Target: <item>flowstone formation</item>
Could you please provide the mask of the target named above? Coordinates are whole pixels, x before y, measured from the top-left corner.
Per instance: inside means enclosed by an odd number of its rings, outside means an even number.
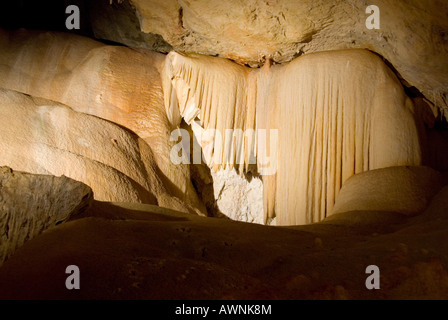
[[[393,166],[421,164],[421,152],[418,132],[414,117],[414,105],[406,95],[398,79],[379,57],[365,50],[347,50],[311,54],[301,57],[288,64],[271,66],[268,62],[262,69],[250,69],[221,58],[213,58],[197,55],[185,55],[172,52],[167,57],[162,75],[166,109],[169,120],[173,126],[180,126],[182,119],[191,126],[197,140],[204,151],[204,159],[214,171],[235,167],[241,172],[248,170],[250,164],[255,164],[263,179],[265,220],[276,217],[279,225],[307,224],[323,220],[332,210],[336,198],[344,182],[353,175],[369,170]]]

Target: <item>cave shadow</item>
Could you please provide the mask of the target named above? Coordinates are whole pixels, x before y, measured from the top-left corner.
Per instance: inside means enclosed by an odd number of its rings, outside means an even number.
[[[187,214],[186,214],[169,209],[160,207],[156,205],[152,205],[133,203],[127,203],[128,207],[121,205],[121,206],[117,203],[94,200],[77,215],[75,215],[66,221],[73,221],[85,218],[101,218],[109,220],[132,220],[160,222],[189,221]]]

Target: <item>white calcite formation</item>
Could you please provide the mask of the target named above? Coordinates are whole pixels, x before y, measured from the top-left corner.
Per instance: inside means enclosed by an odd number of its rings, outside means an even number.
[[[248,178],[240,175],[234,170],[226,169],[228,170],[220,170],[216,172],[212,172],[214,197],[216,206],[219,211],[228,217],[233,220],[260,224],[264,224],[263,203],[263,185],[262,180],[258,177],[252,177]],[[272,221],[269,221],[269,224],[273,225]]]
[[[134,137],[127,131],[125,140],[134,141],[129,149],[110,155],[114,143],[120,144],[121,139],[102,137],[98,128],[114,126],[106,121],[93,125],[90,133],[79,134],[86,145],[98,139],[100,160],[77,145],[70,152],[95,161],[92,170],[100,164],[118,171],[125,176],[110,189],[105,187],[117,173],[100,175],[93,180],[80,173],[80,165],[61,161],[48,162],[49,151],[38,151],[39,158],[27,154],[21,162],[9,150],[3,157],[12,168],[40,173],[45,162],[45,173],[61,174],[70,173],[73,178],[86,183],[93,188],[97,197],[104,200],[145,202],[205,215],[206,211],[191,182],[188,163],[174,163],[170,156],[177,141],[169,141],[173,130],[181,127],[183,121],[190,125],[196,139],[201,142],[204,162],[215,172],[224,169],[242,173],[255,170],[263,177],[263,219],[265,223],[275,218],[278,225],[295,225],[321,221],[332,211],[335,200],[344,182],[353,175],[369,170],[393,166],[418,165],[422,162],[418,132],[414,118],[414,107],[396,76],[377,55],[365,50],[349,50],[322,52],[304,55],[288,63],[277,65],[268,60],[261,69],[250,69],[223,58],[172,52],[166,56],[151,52],[138,52],[128,48],[105,45],[82,37],[62,34],[27,32],[22,30],[14,33],[0,32],[0,42],[5,49],[0,52],[1,87],[52,100],[68,105],[74,112],[58,107],[50,112],[34,102],[42,114],[53,114],[54,133],[82,130],[81,124],[71,124],[71,119],[81,122],[99,122],[98,118],[86,120],[78,112],[92,115],[115,122],[135,132]],[[16,154],[25,154],[25,144],[18,146],[4,140],[4,148],[23,148]],[[5,136],[22,135],[6,123],[4,128]],[[241,220],[253,220],[251,212]],[[77,114],[68,121],[67,114]],[[114,132],[123,129],[116,125]],[[72,140],[66,133],[63,139]],[[76,129],[66,129],[69,124]],[[21,167],[13,167],[25,162]]]
[[[190,124],[203,148],[205,161],[214,171],[235,167],[240,171],[247,170],[255,155],[258,170],[263,176],[265,220],[276,217],[278,225],[291,225],[311,223],[321,221],[331,211],[342,184],[353,175],[369,170],[399,165],[418,165],[422,162],[418,134],[413,114],[413,105],[396,77],[378,56],[365,50],[346,50],[306,55],[284,65],[266,65],[260,69],[248,69],[224,59],[171,52],[166,59],[163,74],[163,84],[167,114],[172,126],[179,126],[182,118]],[[259,133],[265,131],[267,136],[266,143],[262,143]],[[217,134],[210,136],[210,131],[221,133],[219,140]],[[278,140],[272,130],[277,130]]]

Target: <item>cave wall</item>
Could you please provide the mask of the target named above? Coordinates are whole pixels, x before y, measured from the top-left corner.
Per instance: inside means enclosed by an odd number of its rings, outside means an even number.
[[[106,45],[85,37],[60,33],[19,30],[14,32],[0,30],[0,46],[5,49],[0,51],[0,74],[0,87],[59,102],[68,106],[77,112],[91,115],[108,120],[132,130],[141,141],[137,144],[137,155],[130,153],[123,156],[137,160],[143,158],[138,153],[146,153],[143,162],[148,168],[131,170],[127,165],[119,169],[129,176],[144,171],[148,177],[135,180],[147,190],[159,197],[159,204],[169,207],[178,202],[165,197],[167,192],[190,206],[189,210],[205,215],[206,209],[198,199],[190,180],[189,168],[184,165],[173,165],[168,157],[172,144],[169,140],[171,129],[164,110],[159,68],[165,57],[161,54],[149,51],[145,52],[137,52],[126,47]],[[98,198],[105,200],[125,201],[123,197],[116,198],[108,196]],[[95,144],[98,155],[107,144]],[[114,168],[117,164],[112,162],[120,154],[115,151],[115,156],[108,158]],[[69,128],[59,128],[68,134]],[[185,210],[178,204],[177,209]],[[104,122],[98,128],[108,124]],[[86,140],[90,139],[86,131]],[[92,117],[93,122],[100,122]]]

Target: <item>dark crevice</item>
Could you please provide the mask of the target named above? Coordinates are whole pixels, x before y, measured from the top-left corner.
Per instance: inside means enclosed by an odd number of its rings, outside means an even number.
[[[88,11],[88,1],[84,0],[43,0],[39,1],[27,0],[9,1],[2,3],[2,8],[0,11],[0,27],[9,30],[14,30],[22,28],[33,30],[55,31],[79,34],[88,37],[93,37]],[[80,10],[80,29],[67,30],[65,23],[70,14],[66,14],[66,8],[70,5],[76,5]]]
[[[181,6],[178,12],[179,12],[179,26],[183,28],[184,29],[185,29],[183,19],[183,9]]]

